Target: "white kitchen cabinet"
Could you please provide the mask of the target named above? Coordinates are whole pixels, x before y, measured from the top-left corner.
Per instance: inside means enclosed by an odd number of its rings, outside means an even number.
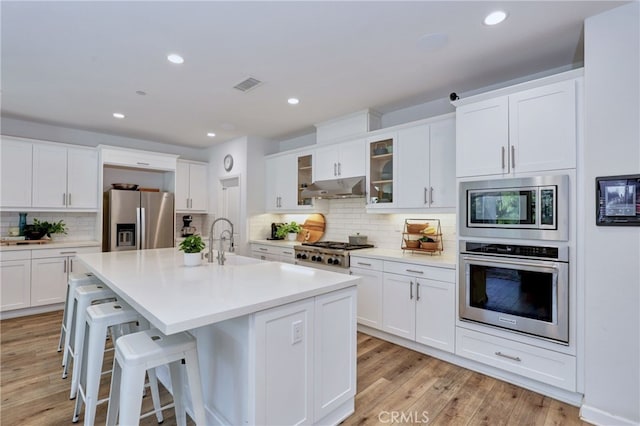
[[[32,170],[32,144],[30,143],[5,136],[1,136],[0,143],[0,161],[1,165],[0,170],[0,206],[3,208],[26,208],[31,206]]]
[[[251,256],[260,260],[277,261],[288,263],[295,263],[295,256],[293,247],[282,247],[271,245],[255,244],[251,244]]]
[[[367,209],[395,208],[397,201],[398,164],[397,159],[397,131],[381,134],[377,134],[367,139],[366,152],[366,173],[368,185],[367,196]]]
[[[378,329],[382,329],[382,309],[383,297],[382,293],[383,273],[382,261],[373,259],[350,256],[350,274],[360,276],[362,280],[358,283],[357,290],[357,319],[358,323],[367,326]]]
[[[454,352],[455,334],[455,271],[451,269],[439,268],[396,262],[384,261],[383,288],[383,331],[439,349],[450,352]]]
[[[6,251],[1,253],[0,270],[0,311],[6,311],[30,307],[30,302],[31,264],[31,259],[29,249],[24,251]]]
[[[95,149],[87,148],[70,148],[59,145],[33,143],[33,150],[32,207],[43,208],[95,210],[98,206],[98,154]]]
[[[397,198],[395,204],[397,208],[456,208],[455,143],[455,119],[451,117],[443,120],[420,124],[416,126],[399,129],[397,139],[398,174],[397,183]]]
[[[365,139],[359,139],[351,141],[329,145],[325,147],[319,147],[314,151],[315,158],[314,181],[331,180],[341,178],[364,176],[366,172],[366,162]]]
[[[314,309],[314,372],[313,376],[314,390],[314,424],[326,424],[326,419],[333,411],[338,411],[339,407],[355,397],[356,391],[356,362],[357,358],[356,347],[357,335],[355,315],[356,307],[356,289],[346,289],[333,292],[316,297]]]
[[[100,251],[99,247],[81,247],[77,248],[51,249],[31,250],[31,306],[38,306],[65,302],[66,290],[68,278],[69,274],[73,272],[88,272],[76,256],[81,253],[92,253]]]
[[[514,175],[521,173],[576,168],[577,118],[576,88],[582,79],[573,79],[556,82],[476,102],[470,99],[456,109],[456,173],[458,177],[490,175]]]
[[[207,189],[208,185],[207,176],[207,164],[203,163],[180,160],[178,159],[176,169],[176,187],[175,200],[176,212],[181,213],[187,213],[191,212],[202,213],[207,213],[208,203]]]
[[[137,169],[146,169],[150,170],[175,172],[177,165],[177,155],[124,148],[105,145],[99,145],[98,148],[100,151],[103,165],[119,166]]]
[[[279,213],[292,212],[309,212],[314,211],[316,200],[310,199],[303,199],[300,195],[302,189],[312,183],[313,154],[306,152],[299,152],[272,156],[265,159],[265,189],[266,211]]]

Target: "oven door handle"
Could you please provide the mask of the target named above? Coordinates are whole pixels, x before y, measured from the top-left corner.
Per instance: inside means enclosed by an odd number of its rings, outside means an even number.
[[[544,268],[556,270],[560,269],[558,262],[554,260],[546,261],[542,261],[538,263],[524,260],[519,260],[515,261],[502,259],[491,257],[490,259],[477,257],[478,256],[462,256],[462,260],[469,262],[473,262],[473,261],[482,263],[484,265],[498,264],[502,264],[514,266],[521,266],[537,268]]]

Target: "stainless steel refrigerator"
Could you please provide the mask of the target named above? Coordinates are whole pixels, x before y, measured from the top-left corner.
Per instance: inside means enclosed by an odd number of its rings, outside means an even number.
[[[104,193],[103,242],[103,251],[118,251],[173,247],[175,238],[174,211],[174,194],[167,192],[132,191],[112,189]]]

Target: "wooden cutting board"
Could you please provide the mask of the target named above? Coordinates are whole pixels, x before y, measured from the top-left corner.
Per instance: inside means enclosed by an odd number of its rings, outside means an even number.
[[[302,231],[298,234],[297,241],[302,242],[316,242],[320,240],[324,234],[325,226],[326,225],[324,215],[317,213],[309,215],[302,226]]]

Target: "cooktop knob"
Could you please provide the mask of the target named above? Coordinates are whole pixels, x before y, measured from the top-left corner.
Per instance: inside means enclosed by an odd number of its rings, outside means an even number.
[[[328,264],[332,264],[334,263],[334,259],[333,258],[329,258],[327,261]]]
[[[321,262],[322,261],[322,257],[321,256],[317,256],[315,260],[318,262]]]
[[[340,265],[341,262],[339,258],[335,258],[337,259],[333,259],[333,264],[336,265]]]
[[[303,253],[301,256],[301,259],[307,259],[307,254]]]
[[[316,261],[317,257],[318,256],[313,255],[311,258],[312,261]]]
[[[296,256],[296,258],[301,259],[302,258],[302,254],[300,253],[299,252]]]

